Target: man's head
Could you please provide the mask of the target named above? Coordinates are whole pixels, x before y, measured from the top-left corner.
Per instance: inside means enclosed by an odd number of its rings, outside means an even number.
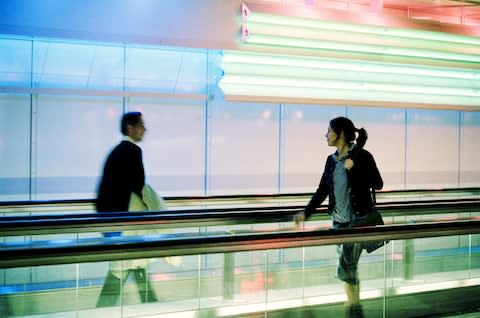
[[[137,142],[142,141],[143,137],[146,130],[142,116],[142,112],[128,112],[123,115],[121,122],[121,131],[123,135],[128,136],[133,140]]]

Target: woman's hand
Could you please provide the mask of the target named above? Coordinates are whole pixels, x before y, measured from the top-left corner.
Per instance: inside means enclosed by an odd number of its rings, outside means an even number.
[[[344,161],[344,167],[347,171],[351,169],[354,165],[354,163],[352,159],[348,158]]]
[[[298,212],[300,213],[295,214],[293,220],[296,226],[299,226],[301,223],[305,221],[305,213],[303,212]]]

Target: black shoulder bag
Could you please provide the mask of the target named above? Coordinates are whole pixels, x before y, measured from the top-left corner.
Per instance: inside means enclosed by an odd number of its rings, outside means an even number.
[[[358,219],[354,221],[352,227],[373,226],[380,225],[384,225],[383,219],[381,215],[375,207],[376,203],[375,190],[371,188],[371,193],[373,202],[373,206],[372,210],[363,217]],[[387,243],[389,241],[374,241],[370,242],[366,242],[362,243],[362,247],[369,253],[373,252]]]

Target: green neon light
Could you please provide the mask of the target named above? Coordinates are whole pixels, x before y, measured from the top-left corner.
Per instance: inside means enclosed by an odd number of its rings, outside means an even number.
[[[316,49],[337,51],[356,52],[371,54],[387,55],[411,57],[447,60],[480,63],[480,55],[466,54],[427,50],[422,49],[393,47],[363,44],[345,43],[330,41],[318,41],[306,39],[281,37],[280,36],[260,35],[250,34],[246,41],[247,43],[279,46]]]
[[[232,96],[246,96],[263,97],[268,99],[281,98],[296,98],[302,101],[306,99],[316,100],[361,101],[377,102],[411,104],[443,105],[458,106],[465,106],[478,107],[480,104],[480,97],[428,94],[418,94],[413,97],[411,93],[397,92],[371,91],[361,90],[339,89],[303,87],[273,86],[264,86],[253,84],[232,84],[221,82],[219,85],[226,94]]]
[[[280,78],[264,76],[234,75],[225,75],[220,82],[223,84],[242,84],[257,85],[267,87],[313,88],[330,89],[335,90],[340,89],[364,91],[379,91],[391,93],[431,94],[440,95],[447,95],[467,97],[480,97],[480,90],[468,88],[427,86],[423,85],[400,85],[397,83],[390,83],[374,82],[339,80],[335,81],[330,79],[313,79],[313,80],[301,78]]]
[[[305,57],[282,55],[271,55],[260,53],[225,51],[223,56],[222,67],[225,73],[219,84],[226,95],[260,96],[284,98],[319,99],[398,102],[409,104],[425,103],[430,104],[473,106],[480,105],[480,71],[445,67],[439,67],[392,63],[313,57]]]
[[[247,27],[250,35],[266,35],[283,37],[288,38],[299,38],[317,41],[332,41],[348,43],[354,43],[374,45],[387,45],[393,47],[401,47],[425,49],[439,51],[447,51],[457,53],[468,53],[476,54],[480,53],[480,47],[470,44],[451,42],[447,42],[436,40],[409,38],[382,34],[384,35],[337,30],[314,29],[296,26],[291,26],[256,23],[249,22]]]
[[[252,70],[256,64],[261,66],[270,65],[276,67],[304,68],[313,71],[317,69],[322,70],[350,71],[393,74],[419,76],[426,76],[446,78],[453,78],[474,80],[475,81],[480,79],[480,70],[472,70],[441,67],[424,66],[420,65],[376,62],[326,58],[316,57],[301,57],[295,56],[273,55],[227,51],[224,54],[222,62],[224,66],[234,64],[248,64]]]
[[[354,81],[358,82],[387,83],[398,85],[402,85],[406,84],[413,85],[421,85],[452,88],[462,88],[475,89],[480,88],[480,82],[469,79],[463,79],[433,76],[423,76],[404,74],[399,74],[384,72],[380,73],[367,70],[360,71],[353,69],[350,70],[346,69],[341,70],[337,69],[312,69],[297,67],[271,65],[224,63],[221,67],[227,76],[243,75],[256,76],[263,76],[279,78],[298,78],[311,80]]]
[[[395,28],[382,26],[366,25],[344,23],[305,18],[281,16],[267,14],[255,12],[251,12],[247,19],[247,22],[256,22],[277,25],[281,25],[297,27],[302,27],[335,31],[343,31],[347,32],[371,34],[393,37],[401,37],[415,39],[420,39],[474,45],[480,45],[480,38],[477,37],[430,31]]]
[[[271,54],[236,52],[225,52],[222,67],[225,73],[219,85],[227,96],[263,97],[278,100],[292,98],[318,100],[393,102],[409,104],[447,105],[456,106],[480,106],[480,38],[446,33],[368,25],[353,24],[304,18],[280,16],[251,12],[245,24],[249,32],[245,41],[254,51],[261,49],[282,52],[282,54]],[[315,55],[311,56],[288,55],[293,54]],[[399,62],[380,62],[382,60]]]

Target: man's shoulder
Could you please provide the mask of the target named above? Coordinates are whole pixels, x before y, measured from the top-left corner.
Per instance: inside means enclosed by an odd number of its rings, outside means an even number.
[[[127,150],[140,150],[140,147],[137,145],[131,142],[126,140],[122,140],[114,149],[114,150],[117,149],[120,151]]]

